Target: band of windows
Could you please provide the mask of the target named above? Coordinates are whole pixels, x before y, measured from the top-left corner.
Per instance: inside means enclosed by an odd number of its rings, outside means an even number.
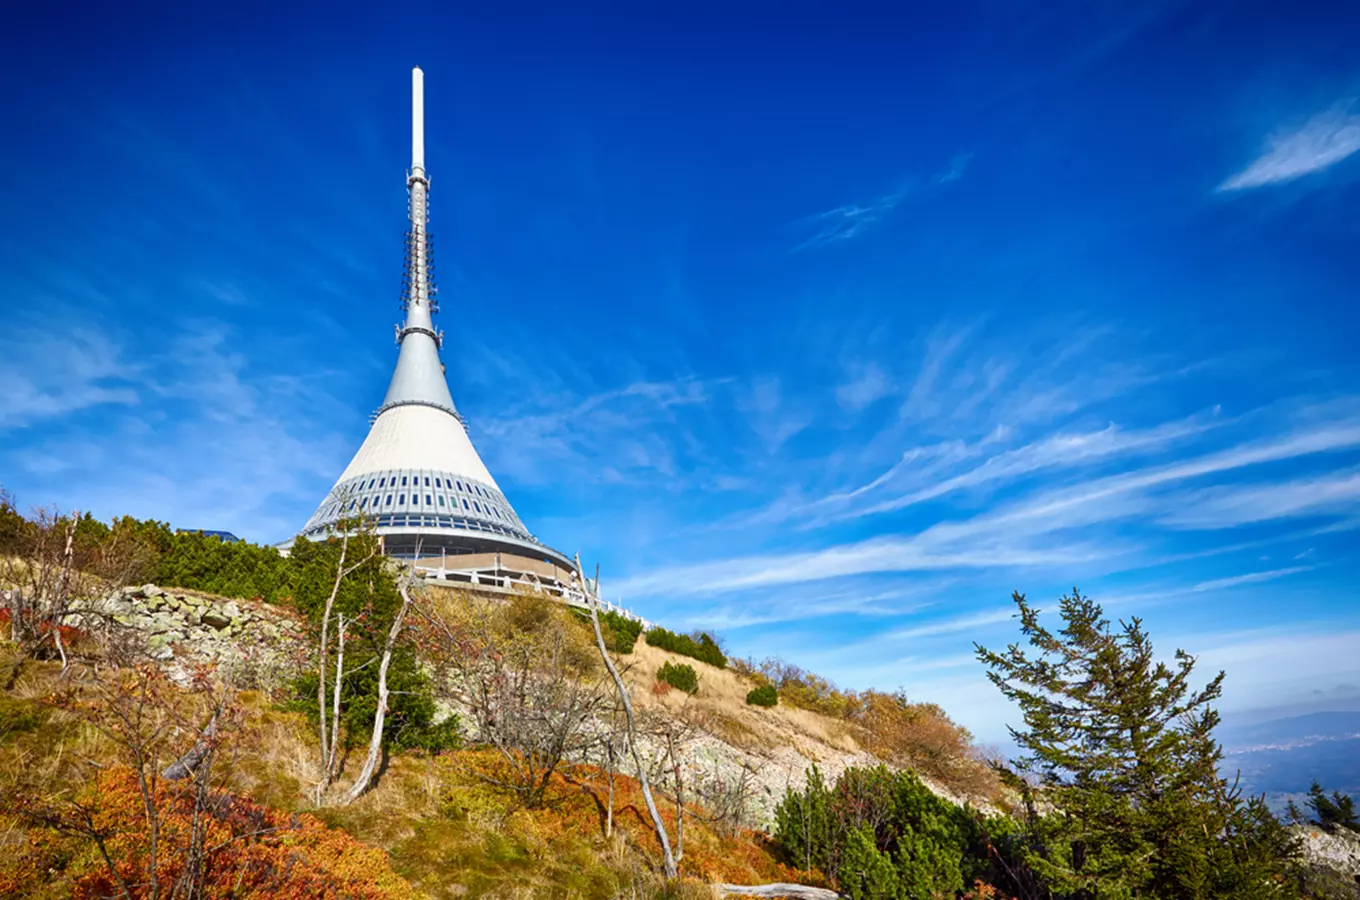
[[[325,525],[345,515],[364,514],[387,520],[393,514],[430,513],[432,521],[447,518],[450,511],[464,514],[456,521],[483,522],[469,527],[532,539],[501,493],[470,480],[432,473],[399,472],[378,473],[338,485],[327,500],[312,518],[305,530],[309,533],[323,529]],[[438,527],[464,527],[441,522]]]

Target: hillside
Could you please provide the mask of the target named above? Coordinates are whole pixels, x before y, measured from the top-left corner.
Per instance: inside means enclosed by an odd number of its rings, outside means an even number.
[[[1336,839],[1357,824],[1348,798],[1318,801],[1325,834],[1301,834],[1313,871],[1301,869],[1281,822],[1217,778],[1218,743],[1195,733],[1177,681],[1112,732],[1093,706],[1091,730],[1054,716],[1054,691],[1082,702],[1091,685],[1145,682],[1131,697],[1153,697],[1160,678],[1110,639],[1099,608],[1075,594],[1063,600],[1072,642],[1089,641],[1105,666],[1067,684],[1014,648],[983,661],[1018,674],[1003,683],[1023,708],[1038,750],[1086,777],[1036,784],[990,766],[945,711],[898,693],[846,691],[783,660],[730,660],[711,634],[679,635],[610,613],[598,622],[541,594],[481,594],[426,585],[380,554],[371,537],[296,544],[289,558],[128,520],[109,525],[57,520],[16,525],[26,556],[0,558],[6,640],[0,658],[0,895],[21,897],[644,897],[707,896],[715,884],[832,886],[853,899],[1080,898],[1091,873],[1063,848],[1101,840],[1115,862],[1100,878],[1116,886],[1136,876],[1165,886],[1144,896],[1180,900],[1189,873],[1204,873],[1197,897],[1278,896],[1345,897]],[[1136,802],[1107,754],[1143,766],[1153,790]],[[1148,722],[1160,730],[1156,746],[1134,752],[1118,742]],[[1175,867],[1141,874],[1129,867],[1135,858],[1173,860]],[[117,586],[165,573],[188,587]],[[1112,751],[1083,752],[1113,732]],[[1027,678],[1041,682],[1043,694],[1017,691]],[[1049,653],[1068,648],[1036,629]]]
[[[80,836],[53,829],[20,828],[28,797],[65,796],[75,801],[109,789],[108,773],[127,773],[133,750],[116,733],[93,736],[111,712],[126,715],[127,693],[110,690],[109,677],[154,684],[158,717],[174,720],[173,737],[157,737],[158,767],[194,743],[194,721],[203,721],[204,692],[231,701],[235,722],[229,747],[233,759],[213,788],[281,813],[312,815],[342,847],[341,860],[373,847],[384,854],[372,884],[351,887],[359,896],[386,896],[378,884],[396,877],[431,897],[534,895],[572,886],[586,896],[612,896],[631,883],[639,891],[655,881],[658,849],[636,779],[616,766],[610,828],[601,828],[610,777],[596,743],[588,741],[550,777],[545,801],[527,810],[514,792],[498,787],[503,760],[482,745],[468,713],[449,697],[470,747],[389,754],[373,787],[348,806],[315,802],[316,759],[320,751],[314,724],[294,699],[293,673],[310,658],[305,620],[292,605],[233,599],[199,591],[143,585],[75,603],[65,645],[72,661],[65,673],[57,660],[26,660],[9,649],[0,656],[0,670],[15,673],[4,695],[0,753],[9,856],[0,885],[5,896],[61,896],[87,882],[100,868],[87,850],[65,857]],[[767,709],[747,705],[746,694],[759,680],[638,642],[617,659],[639,713],[639,743],[672,841],[683,840],[680,872],[695,883],[819,882],[820,875],[788,870],[763,834],[786,790],[801,791],[813,763],[833,782],[848,767],[876,764],[846,721],[784,704]],[[490,604],[513,612],[519,634],[562,634],[587,647],[591,634],[582,619],[535,597]],[[656,673],[667,662],[694,665],[700,689],[692,696],[660,686]],[[28,884],[26,873],[55,865],[59,875],[49,888]],[[95,633],[104,621],[119,627],[117,647],[101,647]],[[350,745],[342,756],[340,784],[356,770],[359,747]],[[471,608],[483,601],[454,593],[440,600],[451,608]],[[677,765],[686,810],[682,836],[677,825]],[[116,814],[135,817],[135,805]]]

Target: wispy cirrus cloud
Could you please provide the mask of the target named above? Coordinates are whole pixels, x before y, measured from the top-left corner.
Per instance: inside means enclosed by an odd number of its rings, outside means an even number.
[[[16,346],[0,344],[0,358],[18,366],[23,380],[8,380],[0,373],[0,472],[27,485],[19,503],[80,508],[103,518],[126,514],[169,521],[178,526],[226,528],[256,541],[271,542],[289,537],[302,522],[280,507],[318,502],[343,463],[344,446],[333,430],[317,428],[317,418],[335,412],[338,405],[328,386],[336,373],[324,369],[307,378],[261,369],[241,352],[238,333],[218,320],[206,318],[182,322],[170,329],[163,345],[152,348],[131,346],[111,327],[37,336]],[[24,443],[3,440],[23,427]]]
[[[107,333],[84,327],[76,327],[59,335],[35,326],[30,329],[15,329],[0,341],[0,431],[24,427],[103,405],[135,405],[141,400],[135,383],[143,376],[142,367],[125,353],[123,347]]]
[[[1184,508],[1162,520],[1173,527],[1192,529],[1233,527],[1293,515],[1343,513],[1360,506],[1360,471],[1351,471],[1297,479],[1276,483],[1242,485],[1208,489],[1194,494]]]
[[[1355,101],[1345,101],[1313,117],[1297,129],[1279,132],[1268,138],[1266,150],[1243,170],[1223,181],[1216,189],[1220,192],[1232,192],[1292,181],[1335,165],[1360,151],[1360,115],[1351,111]]]
[[[1217,590],[1244,585],[1261,583],[1287,577],[1292,575],[1314,570],[1317,566],[1294,566],[1278,569],[1248,573],[1200,582],[1192,586],[1189,590],[1196,593]]]
[[[1106,572],[1136,567],[1144,561],[1136,551],[1157,537],[1154,529],[1135,541],[1103,527],[1129,519],[1151,524],[1195,506],[1198,491],[1184,488],[1208,478],[1240,477],[1270,464],[1301,460],[1360,448],[1360,412],[1345,405],[1328,408],[1334,417],[1320,421],[1312,410],[1298,414],[1294,429],[1278,437],[1245,441],[1172,461],[1128,466],[1124,471],[1079,479],[1075,484],[1056,486],[1041,485],[1015,498],[992,504],[976,515],[935,522],[917,530],[795,552],[746,556],[705,562],[633,576],[620,583],[619,590],[634,595],[663,591],[678,595],[730,592],[873,573],[947,572],[954,570],[998,570],[1064,566],[1074,569],[1095,562]],[[1032,463],[1053,448],[1042,441],[1020,453],[1032,460],[1021,466],[1002,453],[960,477],[982,483],[987,465],[995,465],[997,481],[1009,481],[1032,470]],[[1260,506],[1252,515],[1259,520],[1285,520],[1314,511],[1312,504],[1276,502]],[[1126,449],[1149,442],[1151,437],[1194,433],[1184,422],[1151,429],[1128,442]],[[1327,509],[1349,513],[1360,505],[1360,496],[1343,500]]]
[[[910,183],[864,204],[847,204],[806,217],[795,222],[795,227],[807,236],[793,247],[794,252],[831,245],[860,236],[893,214],[904,201],[940,189],[960,180],[972,159],[973,153],[961,153],[953,157],[947,169],[923,183]]]

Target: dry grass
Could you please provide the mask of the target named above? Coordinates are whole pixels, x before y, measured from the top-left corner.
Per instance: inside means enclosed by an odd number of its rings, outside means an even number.
[[[232,742],[237,758],[230,784],[233,791],[279,810],[315,812],[327,824],[387,853],[395,870],[412,885],[412,897],[660,897],[664,893],[656,875],[659,850],[636,782],[617,775],[614,837],[605,837],[601,804],[606,803],[606,778],[599,770],[581,766],[554,777],[550,799],[541,810],[522,810],[513,796],[478,776],[479,769],[498,764],[497,754],[473,749],[435,758],[405,755],[389,759],[374,789],[349,806],[311,810],[308,798],[316,768],[317,740],[305,715],[279,710],[261,693],[238,694],[243,723]],[[119,751],[82,722],[78,714],[46,703],[58,689],[96,677],[90,670],[75,670],[62,680],[54,663],[28,663],[13,690],[0,693],[0,795],[9,796],[21,789],[46,794],[80,790],[96,771],[117,759]],[[664,894],[670,897],[707,896],[703,881],[720,880],[748,883],[789,878],[757,834],[726,837],[709,827],[695,809],[687,818],[684,872],[691,882]],[[4,848],[26,843],[26,832],[0,814],[0,874],[4,874]],[[663,813],[674,834],[674,809],[663,803]]]
[[[638,706],[664,708],[677,714],[684,705],[693,713],[708,721],[719,736],[742,749],[759,752],[792,745],[803,755],[815,759],[837,754],[856,753],[863,750],[846,723],[807,710],[781,705],[771,708],[754,707],[746,704],[746,695],[757,683],[728,669],[722,669],[650,646],[640,638],[632,654],[622,658],[628,669],[625,677]],[[699,675],[699,691],[693,698],[675,690],[658,697],[650,690],[663,663],[677,661],[692,665]]]

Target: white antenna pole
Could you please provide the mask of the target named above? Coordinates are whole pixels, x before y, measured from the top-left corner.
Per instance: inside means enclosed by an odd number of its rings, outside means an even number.
[[[418,66],[412,69],[412,169],[423,171],[424,166],[423,74],[422,70]]]

